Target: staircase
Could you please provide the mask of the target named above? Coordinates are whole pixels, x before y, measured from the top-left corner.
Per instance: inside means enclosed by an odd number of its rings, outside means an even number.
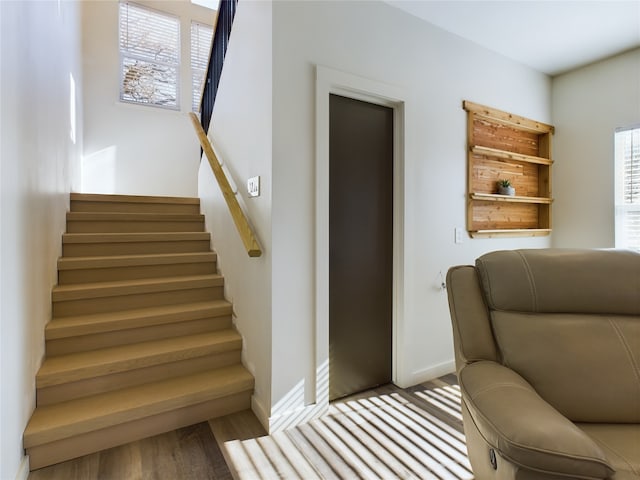
[[[58,262],[58,284],[52,290],[53,316],[45,331],[46,357],[36,377],[37,407],[24,433],[24,446],[30,458],[30,468],[35,469],[216,417],[250,408],[254,379],[240,363],[242,340],[231,324],[232,305],[223,299],[223,277],[217,273],[215,253],[210,251],[209,233],[204,232],[204,217],[199,212],[199,200],[188,198],[71,194],[71,210],[67,215],[67,232],[63,236],[63,255]]]

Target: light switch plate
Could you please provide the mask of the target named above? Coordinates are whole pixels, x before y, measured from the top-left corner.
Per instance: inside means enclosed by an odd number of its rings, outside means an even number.
[[[455,228],[455,242],[456,244],[460,244],[463,243],[463,229],[461,228]]]
[[[248,179],[247,183],[247,187],[248,193],[250,197],[258,197],[260,194],[260,176],[256,176]]]

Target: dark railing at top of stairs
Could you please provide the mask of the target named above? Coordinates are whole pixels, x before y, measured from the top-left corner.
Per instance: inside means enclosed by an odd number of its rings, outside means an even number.
[[[211,53],[205,78],[204,86],[200,108],[200,118],[201,124],[205,132],[208,132],[209,126],[220,79],[225,56],[230,36],[238,0],[220,0],[217,19],[214,33],[212,43]]]

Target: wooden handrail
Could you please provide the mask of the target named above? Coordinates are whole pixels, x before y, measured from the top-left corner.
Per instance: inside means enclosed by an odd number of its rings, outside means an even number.
[[[221,166],[211,144],[196,115],[192,111],[189,114],[202,148],[207,158],[227,205],[234,222],[247,252],[250,257],[257,257],[261,256],[262,252],[261,248],[251,227],[246,216],[240,206],[237,199]]]

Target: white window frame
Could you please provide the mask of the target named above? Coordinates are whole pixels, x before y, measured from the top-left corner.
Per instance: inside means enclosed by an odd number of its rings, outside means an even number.
[[[192,20],[190,30],[190,53],[191,75],[191,84],[192,90],[191,105],[193,112],[199,114],[199,110],[202,94],[204,89],[203,85],[205,78],[210,55],[211,42],[212,42],[214,30],[212,26]],[[211,36],[209,40],[204,59],[204,69],[198,67],[194,62],[194,55],[195,51],[194,46],[194,27],[207,29],[211,31]],[[202,78],[199,85],[196,85],[196,74],[201,74]],[[201,53],[200,49],[197,53]]]
[[[120,79],[119,86],[119,100],[124,103],[148,106],[172,110],[180,110],[181,82],[181,34],[180,29],[181,23],[179,17],[163,11],[153,9],[134,2],[126,1],[121,1],[119,5],[119,12],[118,23],[119,27],[118,38],[118,43],[120,55],[119,70]],[[123,47],[121,42],[122,30],[122,12],[123,6],[147,12],[151,15],[154,15],[176,23],[177,29],[177,36],[175,48],[176,53],[175,58],[175,63],[152,58],[132,52]],[[175,70],[175,98],[174,102],[167,104],[161,102],[147,101],[139,101],[125,96],[124,88],[125,76],[125,70],[124,66],[126,60],[140,61],[145,63]]]
[[[631,173],[625,171],[625,161],[629,159],[626,156],[624,145],[626,139],[632,134],[632,149],[630,155],[632,156],[633,172],[637,175],[638,173],[636,169],[640,169],[640,124],[629,127],[619,128],[615,130],[615,230],[615,244],[616,248],[622,248],[640,251],[640,226],[637,227],[639,236],[636,240],[631,240],[627,227],[629,219],[632,215],[640,218],[640,191],[630,199],[625,197],[625,185],[631,181],[627,176]],[[640,183],[640,179],[634,179],[632,183],[636,184]]]

